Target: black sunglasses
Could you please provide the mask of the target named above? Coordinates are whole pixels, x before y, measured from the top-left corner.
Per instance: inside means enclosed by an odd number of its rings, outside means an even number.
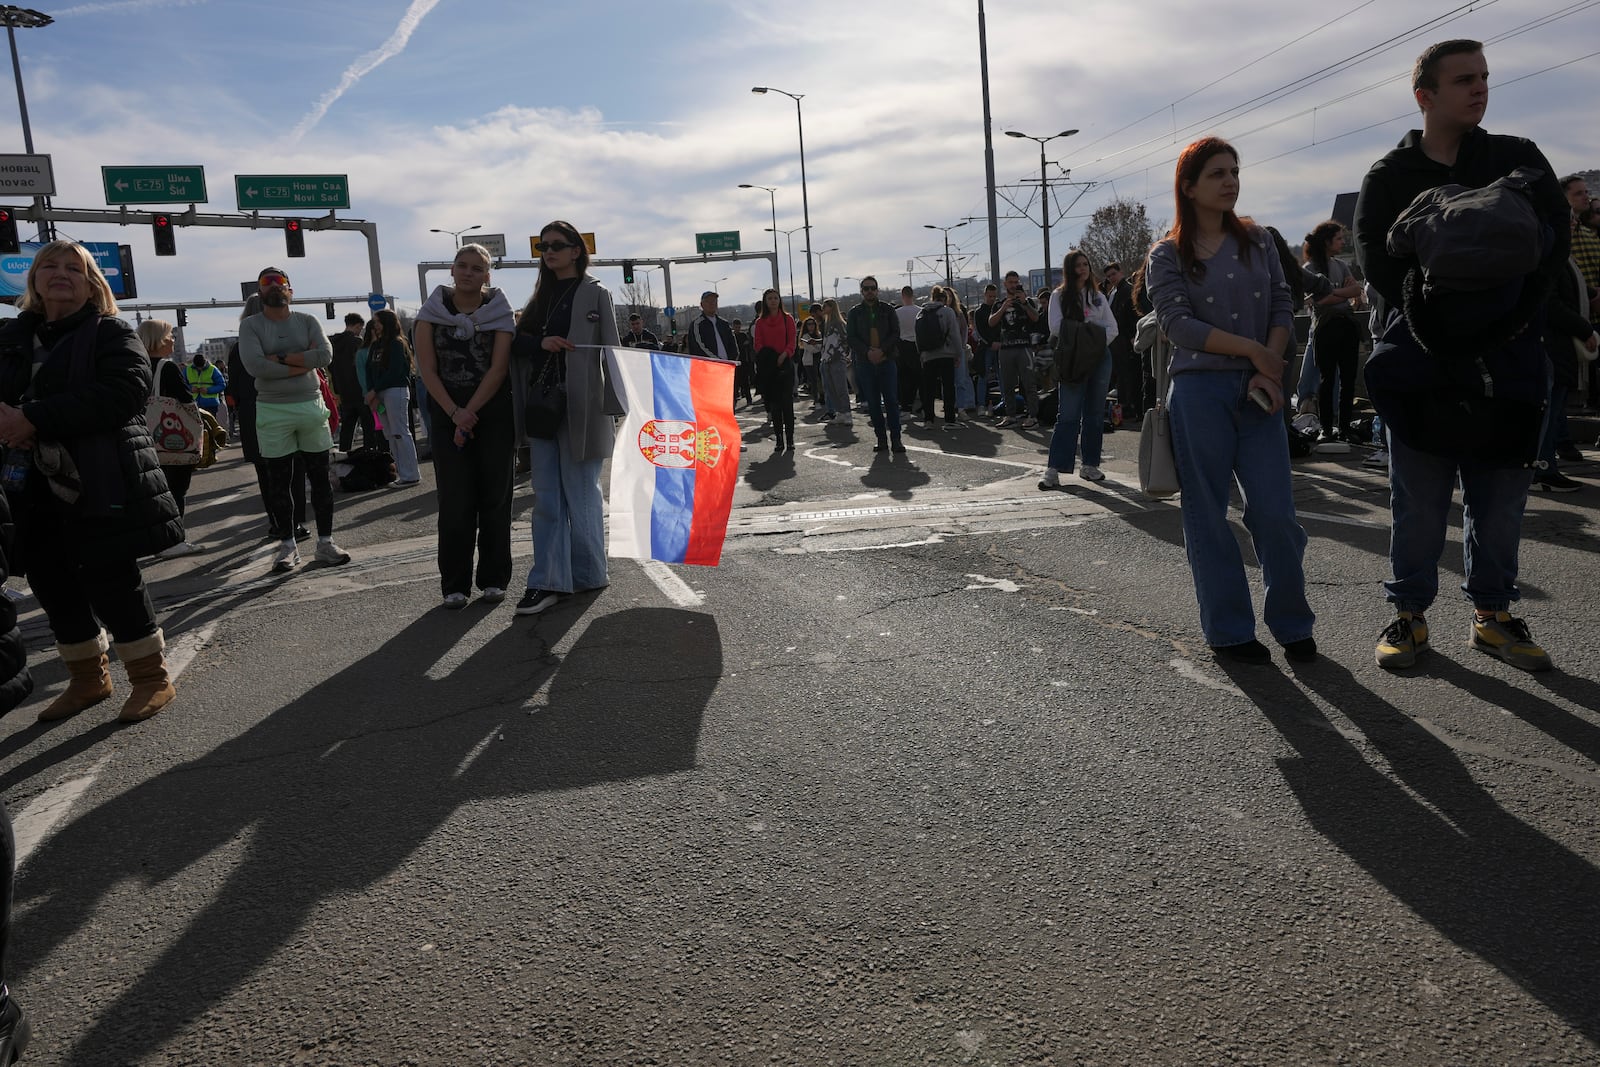
[[[878,286],[862,286],[861,289],[862,292],[878,292]]]
[[[541,242],[540,247],[540,252],[552,252],[558,253],[578,247],[576,245],[558,241]]]

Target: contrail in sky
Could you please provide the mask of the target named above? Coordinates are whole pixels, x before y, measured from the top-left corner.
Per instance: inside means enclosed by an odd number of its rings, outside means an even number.
[[[297,141],[318,124],[334,103],[363,77],[387,60],[401,53],[423,18],[438,4],[440,0],[413,0],[390,37],[376,49],[361,56],[345,70],[337,85],[322,96],[311,110],[296,126],[291,133],[290,140]]]
[[[197,6],[209,0],[103,0],[103,2],[91,2],[60,9],[53,14],[57,18],[70,16],[111,13],[130,13],[161,8]]]

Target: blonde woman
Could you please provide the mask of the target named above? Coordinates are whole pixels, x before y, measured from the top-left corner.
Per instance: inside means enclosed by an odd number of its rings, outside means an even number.
[[[148,353],[152,365],[153,387],[159,395],[199,408],[187,384],[185,373],[171,358],[175,345],[174,329],[171,323],[158,319],[148,319],[137,325],[136,334]],[[195,469],[193,465],[162,465],[161,469],[176,503],[180,516],[184,514],[186,497]],[[186,539],[160,553],[160,558],[174,558],[204,551]]]
[[[836,300],[829,298],[822,303],[822,345],[820,359],[822,382],[827,412],[823,419],[848,428],[853,422],[848,387],[848,373],[850,355],[845,322],[840,313]]]
[[[71,674],[67,689],[38,714],[44,722],[70,717],[113,695],[107,656],[109,631],[133,688],[117,717],[129,722],[150,718],[176,697],[163,657],[164,641],[138,562],[141,557],[165,550],[183,540],[182,523],[144,419],[151,386],[151,361],[132,328],[121,319],[108,283],[87,250],[72,240],[47,243],[34,257],[19,304],[20,314],[0,327],[0,446],[6,448],[7,494],[20,502],[14,568],[25,572]],[[52,490],[53,470],[66,461],[76,468],[81,493],[70,505]],[[35,346],[46,352],[35,370]]]

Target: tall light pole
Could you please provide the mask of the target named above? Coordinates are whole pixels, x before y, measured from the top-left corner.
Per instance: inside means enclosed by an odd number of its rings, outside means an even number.
[[[836,247],[816,252],[815,254],[817,262],[817,272],[819,278],[826,278],[825,274],[822,269],[824,256],[829,253],[839,251],[840,247]],[[812,302],[816,302],[814,298]]]
[[[924,228],[939,230],[943,232],[946,264],[946,279],[947,285],[953,288],[953,271],[951,265],[949,238],[949,230],[966,225],[968,219],[949,226],[938,226],[930,224],[924,224]]]
[[[1044,283],[1045,287],[1052,287],[1052,269],[1049,240],[1050,229],[1047,166],[1045,155],[1045,144],[1054,139],[1069,137],[1080,131],[1071,129],[1041,138],[1016,131],[1005,131],[1007,136],[1034,140],[1040,145],[1040,160],[1043,240],[1044,262],[1045,266]]]
[[[430,228],[429,232],[449,234],[452,238],[455,244],[455,248],[459,250],[461,246],[461,235],[481,228],[481,224],[475,224],[460,230],[452,230],[437,228]]]
[[[779,285],[778,268],[778,252],[775,201],[775,188],[747,183],[740,183],[738,188],[747,189],[762,189],[769,192],[771,206],[772,224],[771,228],[774,236],[773,286],[777,289]]]
[[[785,242],[788,248],[791,312],[798,319],[798,306],[797,297],[794,290],[794,276],[792,250],[792,233],[798,232],[804,227],[787,230],[773,230],[775,243],[778,232],[785,236]]]
[[[778,88],[766,86],[752,87],[752,93],[763,94],[772,91],[789,97],[795,101],[797,113],[797,125],[799,136],[799,150],[802,178],[803,219],[805,234],[805,247],[808,283],[808,301],[815,301],[815,283],[812,269],[811,248],[811,234],[806,177],[801,102],[804,94],[794,94]]]
[[[9,5],[0,5],[0,19],[6,26],[14,71],[25,149],[28,154],[35,154],[15,36],[15,28],[42,28],[51,25],[54,21],[52,17],[35,10]],[[54,238],[54,226],[42,216],[48,200],[41,196],[34,196],[34,206],[40,213],[37,235],[39,242],[45,242]]]
[[[720,291],[719,287],[721,281],[729,280],[726,276],[719,279],[707,279],[706,284],[710,286],[712,290],[720,295]]]

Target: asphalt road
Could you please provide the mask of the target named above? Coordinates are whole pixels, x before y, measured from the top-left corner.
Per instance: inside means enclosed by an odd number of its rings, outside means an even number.
[[[986,427],[907,432],[907,457],[876,456],[860,419],[857,440],[807,424],[792,458],[752,435],[728,548],[714,570],[613,561],[611,585],[530,621],[476,601],[461,613],[438,610],[431,486],[338,496],[338,538],[354,562],[272,577],[252,480],[235,455],[196,478],[190,509],[207,554],[148,568],[179,676],[180,700],[145,725],[117,727],[112,703],[46,729],[25,706],[0,723],[0,777],[24,850],[6,978],[37,1026],[29,1064],[1595,1064],[1600,1059],[1600,666],[1594,655],[1600,462],[1569,468],[1590,490],[1531,501],[1523,550],[1524,611],[1561,669],[1532,677],[1465,647],[1466,609],[1435,608],[1435,650],[1412,672],[1390,675],[1372,665],[1387,542],[1386,485],[1358,459],[1302,461],[1296,481],[1324,659],[1308,667],[1220,668],[1200,640],[1176,504],[1147,502],[1135,491],[1133,433],[1108,437],[1110,482],[1037,492],[1044,436]],[[66,680],[36,610],[23,618],[44,700]],[[518,492],[517,558],[528,559],[526,488]],[[1445,586],[1460,580],[1460,545],[1447,552]]]

